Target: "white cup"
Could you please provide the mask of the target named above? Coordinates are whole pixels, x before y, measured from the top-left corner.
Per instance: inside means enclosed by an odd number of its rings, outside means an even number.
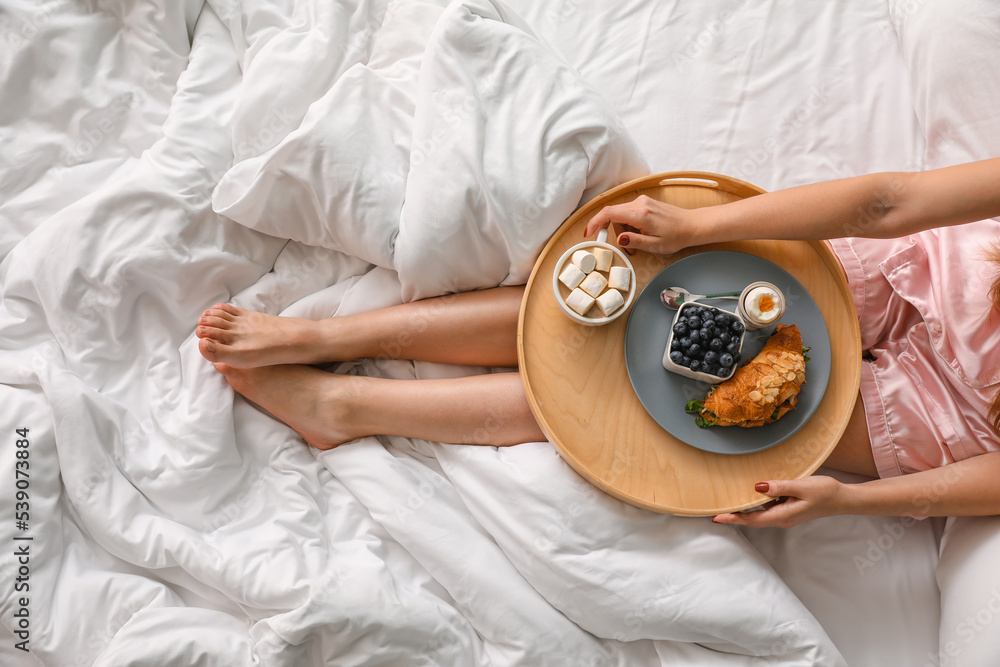
[[[607,242],[608,229],[601,229],[595,241],[586,241],[573,246],[564,253],[557,262],[552,276],[553,294],[563,313],[573,321],[586,326],[598,326],[610,323],[627,311],[634,299],[637,290],[635,270],[627,256],[618,248]],[[571,291],[558,279],[567,263],[576,251],[595,247],[610,248],[615,254],[613,265],[628,267],[630,274],[629,292],[625,295],[624,305],[610,315],[593,317],[579,314],[567,305],[566,298]],[[586,312],[600,312],[596,305]]]

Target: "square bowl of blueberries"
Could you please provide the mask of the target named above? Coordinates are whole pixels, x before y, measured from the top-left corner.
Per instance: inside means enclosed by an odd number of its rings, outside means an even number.
[[[665,369],[689,378],[711,384],[716,384],[731,377],[740,362],[746,328],[741,318],[736,313],[709,306],[695,301],[681,304],[676,313],[667,343],[662,362]]]

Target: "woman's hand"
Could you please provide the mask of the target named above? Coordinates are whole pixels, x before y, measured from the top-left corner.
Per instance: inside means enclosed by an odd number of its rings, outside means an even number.
[[[704,242],[697,240],[699,229],[693,219],[693,211],[667,204],[641,194],[633,202],[605,207],[592,218],[585,229],[584,236],[589,237],[612,225],[619,245],[630,253],[637,249],[657,254],[672,254],[686,247]]]
[[[784,501],[774,505],[765,510],[752,512],[720,514],[713,518],[713,522],[753,527],[775,527],[788,528],[813,519],[840,514],[849,513],[847,501],[846,485],[831,477],[823,476],[811,476],[802,479],[764,482],[758,483],[754,488],[759,492],[775,498],[786,497]]]

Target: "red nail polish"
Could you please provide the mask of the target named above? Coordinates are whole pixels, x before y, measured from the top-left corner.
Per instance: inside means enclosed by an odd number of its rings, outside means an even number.
[[[619,237],[618,241],[620,246],[627,246],[629,243],[629,237],[623,235]]]
[[[769,484],[766,482],[760,482],[755,484],[755,491],[762,493],[767,493],[769,489]]]

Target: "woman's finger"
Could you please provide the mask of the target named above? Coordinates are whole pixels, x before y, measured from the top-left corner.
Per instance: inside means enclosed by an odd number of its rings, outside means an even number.
[[[626,231],[618,235],[617,242],[620,247],[627,249],[630,253],[636,250],[641,250],[649,252],[659,252],[661,244],[661,239],[631,231]]]
[[[600,230],[606,228],[613,223],[630,226],[641,229],[641,223],[645,209],[634,201],[623,204],[607,206],[597,213],[588,223],[584,232],[584,236],[589,237]]]
[[[795,480],[770,480],[762,482],[758,482],[755,486],[755,491],[775,498],[784,496],[787,497],[803,497],[802,493],[808,493],[809,489],[814,485],[814,480],[810,478]]]
[[[799,508],[792,504],[783,503],[761,511],[738,513],[720,514],[713,518],[713,522],[744,526],[753,528],[770,527],[788,528],[801,522],[801,516],[797,519],[795,514],[799,514]]]

